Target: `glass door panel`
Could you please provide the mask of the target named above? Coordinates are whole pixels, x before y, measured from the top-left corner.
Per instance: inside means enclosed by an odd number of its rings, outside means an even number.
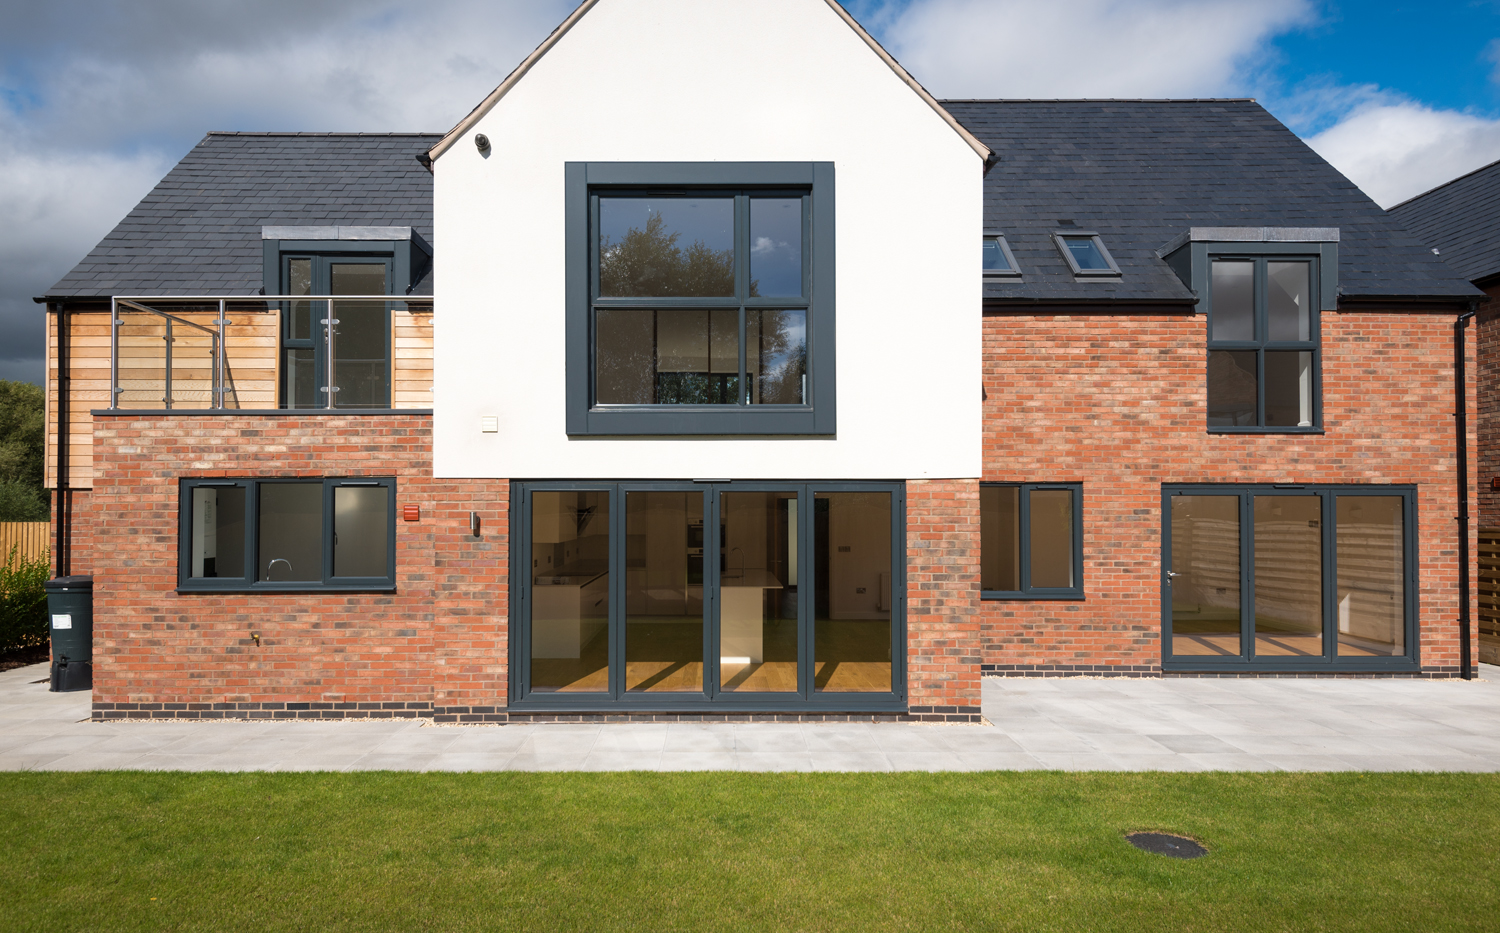
[[[625,688],[627,692],[704,692],[704,636],[703,549],[704,495],[700,490],[682,491],[631,491],[626,494],[625,576]]]
[[[331,382],[337,389],[335,405],[345,408],[385,408],[390,396],[389,323],[385,301],[333,301],[332,317],[338,322],[333,328],[330,343]],[[330,294],[375,295],[386,293],[387,265],[384,261],[372,262],[330,262]]]
[[[1253,654],[1257,657],[1321,657],[1323,653],[1323,609],[1321,496],[1253,496],[1254,586],[1254,607],[1255,613]]]
[[[1342,657],[1401,656],[1405,654],[1405,534],[1403,524],[1403,499],[1398,496],[1336,496],[1336,530],[1337,630],[1338,654]]]
[[[1181,495],[1171,497],[1171,561],[1169,581],[1171,598],[1172,655],[1233,656],[1241,655],[1241,575],[1239,496]]]
[[[532,692],[605,692],[609,690],[609,586],[610,500],[608,491],[537,491],[532,494],[531,522],[530,679]]]
[[[892,585],[891,494],[886,492],[818,492],[814,502],[814,688],[820,692],[886,692],[892,690]]]
[[[798,493],[794,491],[769,492],[723,492],[719,498],[718,572],[719,687],[722,691],[769,692],[796,692],[798,688],[799,601],[798,596]]]

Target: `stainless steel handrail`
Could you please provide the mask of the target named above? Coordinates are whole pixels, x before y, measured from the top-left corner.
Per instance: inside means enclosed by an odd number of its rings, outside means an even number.
[[[389,295],[256,295],[147,295],[113,296],[111,300],[111,352],[109,409],[119,409],[119,396],[124,390],[119,385],[119,307],[160,317],[166,322],[165,351],[164,406],[170,410],[172,406],[172,327],[174,323],[208,333],[213,341],[212,393],[211,410],[221,410],[225,407],[227,362],[226,327],[230,322],[226,314],[229,303],[263,303],[268,305],[288,301],[329,301],[325,327],[326,353],[333,360],[333,303],[339,301],[378,301],[430,308],[435,300],[431,296]],[[148,302],[216,302],[218,307],[216,330],[141,303]],[[333,366],[329,365],[326,385],[322,387],[326,397],[324,409],[334,409]],[[242,309],[247,313],[269,313],[281,309],[268,307],[257,309]]]

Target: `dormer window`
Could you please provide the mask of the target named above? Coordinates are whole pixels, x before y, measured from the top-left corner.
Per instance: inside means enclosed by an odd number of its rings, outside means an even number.
[[[1004,235],[986,235],[983,240],[983,273],[986,277],[997,276],[1020,276],[1020,271]]]
[[[1075,276],[1119,276],[1120,271],[1098,234],[1086,232],[1070,232],[1053,234],[1058,246]]]

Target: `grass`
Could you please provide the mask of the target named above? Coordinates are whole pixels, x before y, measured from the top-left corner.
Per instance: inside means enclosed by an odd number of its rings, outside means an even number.
[[[114,773],[0,775],[5,850],[0,862],[0,930],[1029,930],[1480,930],[1500,927],[1500,775],[994,773],[990,774],[180,774]],[[1184,862],[1137,851],[1122,840],[1135,829],[1192,835],[1211,850],[1204,859]]]

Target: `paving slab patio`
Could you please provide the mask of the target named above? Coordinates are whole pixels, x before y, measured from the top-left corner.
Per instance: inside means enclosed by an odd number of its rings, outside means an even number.
[[[1023,770],[1236,771],[1439,771],[1500,772],[1500,668],[1483,664],[1477,681],[1286,679],[986,678],[981,688],[985,725],[817,723],[641,723],[436,726],[423,721],[253,722],[90,721],[91,693],[49,693],[44,664],[0,673],[0,770],[429,771],[564,770],[923,771]]]

